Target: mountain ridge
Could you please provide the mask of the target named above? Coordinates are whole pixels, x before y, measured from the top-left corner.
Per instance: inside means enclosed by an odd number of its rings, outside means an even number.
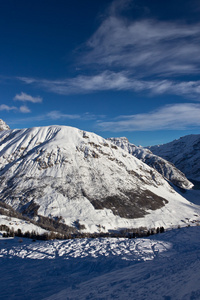
[[[141,146],[137,146],[129,142],[127,138],[126,137],[123,137],[119,138],[110,138],[106,140],[109,140],[116,145],[120,147],[132,155],[156,170],[165,178],[171,182],[171,183],[180,188],[184,189],[188,189],[192,188],[193,184],[186,178],[184,174],[171,163],[168,161],[157,155],[153,154],[150,150],[145,148]]]
[[[199,165],[200,157],[200,134],[194,134],[190,135],[187,135],[168,143],[160,145],[150,146],[147,148],[150,150],[156,155],[158,155],[171,162],[179,169],[186,174],[187,178],[192,179],[190,180],[200,181],[200,163]]]

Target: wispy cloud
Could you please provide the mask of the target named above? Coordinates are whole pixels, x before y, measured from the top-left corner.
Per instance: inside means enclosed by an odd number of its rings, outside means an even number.
[[[83,76],[83,75],[72,78],[61,80],[51,81],[53,80],[40,79],[32,79],[30,83],[39,87],[58,94],[68,95],[71,94],[80,94],[89,93],[108,90],[127,91],[127,90],[137,92],[146,92],[153,95],[160,95],[165,94],[178,95],[192,99],[200,99],[200,81],[179,81],[164,79],[147,80],[137,79],[133,77],[127,72],[115,72],[105,71],[97,75],[91,76]],[[29,78],[19,77],[18,79],[24,82],[29,84]]]
[[[5,104],[1,104],[3,105],[0,105],[0,111],[5,111],[9,112],[12,111],[24,113],[29,113],[31,112],[29,108],[28,107],[24,105],[19,107],[20,108],[13,106],[9,106]]]
[[[32,111],[25,105],[21,106],[20,105],[19,111],[23,113],[29,113]]]
[[[43,121],[63,119],[69,120],[82,119],[81,115],[75,114],[66,114],[62,113],[59,111],[52,111],[45,114],[44,114],[33,116],[22,118],[18,118],[17,120],[13,120],[9,121],[9,124],[19,124],[24,123],[37,122],[41,122]]]
[[[123,90],[124,91],[145,92],[151,95],[159,95],[166,94],[177,95],[197,100],[199,99],[200,91],[200,80],[186,80],[186,76],[199,74],[200,70],[200,23],[189,23],[166,21],[161,21],[147,18],[132,20],[121,13],[132,5],[134,6],[134,1],[128,0],[115,0],[109,7],[99,27],[93,35],[91,36],[78,53],[79,59],[78,61],[83,71],[88,74],[88,68],[92,75],[79,75],[75,77],[57,80],[53,80],[23,77],[17,78],[25,83],[60,95],[81,94],[112,90],[117,91]],[[40,97],[34,97],[22,93],[15,96],[22,101],[32,101],[30,100],[21,100],[27,98],[40,100]]]
[[[103,22],[87,43],[87,50],[81,62],[83,64],[99,66],[109,68],[123,68],[130,71],[137,76],[146,76],[155,75],[164,76],[169,75],[192,74],[199,72],[200,68],[200,24],[189,24],[170,22],[166,22],[150,19],[144,19],[136,21],[131,21],[113,14],[108,16]]]
[[[62,80],[57,80],[37,79],[22,77],[17,78],[27,84],[33,84],[37,86],[58,94],[68,95],[69,94],[89,93],[104,90],[113,90],[118,89],[116,90],[129,89],[130,87],[129,78],[122,72],[117,73],[113,72],[105,71],[99,74],[91,76],[85,76],[81,75],[73,78],[69,78]]]
[[[80,115],[74,114],[66,114],[62,113],[59,111],[52,111],[48,113],[47,114],[46,116],[51,119],[53,120],[64,119],[79,119],[80,117]]]
[[[105,15],[110,16],[115,16],[119,14],[123,11],[129,9],[132,5],[133,7],[133,1],[131,0],[114,0],[116,1],[112,1],[110,5],[107,9],[107,14]]]
[[[200,127],[200,104],[194,104],[186,103],[184,104],[178,104],[168,105],[160,108],[154,111],[148,113],[131,115],[124,116],[120,116],[109,122],[105,122],[99,121],[97,126],[100,130],[105,131],[119,132],[126,131],[142,131],[165,130],[180,130],[187,129],[193,127]]]
[[[14,98],[14,100],[26,102],[39,103],[41,103],[43,99],[40,96],[34,97],[23,92],[20,93],[22,94],[17,94]]]
[[[13,111],[17,110],[17,107],[13,106],[9,106],[4,104],[1,104],[0,107],[0,111],[12,111],[15,110]]]

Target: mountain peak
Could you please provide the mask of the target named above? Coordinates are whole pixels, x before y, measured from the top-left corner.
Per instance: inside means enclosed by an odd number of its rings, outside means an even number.
[[[7,130],[11,129],[10,128],[1,118],[0,120],[0,131]]]

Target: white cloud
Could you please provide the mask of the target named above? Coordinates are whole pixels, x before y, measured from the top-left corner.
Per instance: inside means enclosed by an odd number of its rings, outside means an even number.
[[[29,108],[26,106],[25,105],[21,106],[18,108],[14,106],[10,106],[3,104],[1,105],[0,106],[0,111],[6,110],[7,111],[18,111],[23,113],[27,113],[31,112]]]
[[[13,106],[10,106],[3,104],[1,105],[0,106],[0,111],[6,110],[7,111],[17,110],[17,107]]]
[[[83,75],[72,78],[61,80],[55,80],[55,81],[43,79],[39,80],[35,79],[34,83],[36,86],[58,94],[68,95],[71,94],[79,94],[90,93],[99,91],[114,90],[121,91],[119,90],[128,91],[126,90],[137,92],[146,92],[153,95],[160,95],[165,94],[178,95],[193,99],[200,99],[200,81],[180,81],[159,79],[153,80],[148,80],[136,79],[131,76],[128,72],[118,72],[118,73],[106,71],[97,75],[91,76],[83,76]],[[24,82],[28,82],[28,78],[18,78]]]
[[[196,127],[200,127],[200,104],[184,103],[178,104],[168,105],[160,108],[154,111],[147,113],[131,115],[124,116],[120,116],[109,122],[98,121],[98,128],[104,131],[122,132],[123,131],[142,131],[165,130],[181,130]]]
[[[148,19],[132,20],[125,18],[125,14],[120,17],[121,12],[129,7],[129,5],[134,5],[134,1],[128,0],[119,0],[113,1],[108,9],[107,14],[99,27],[87,42],[85,49],[81,49],[82,53],[79,62],[81,67],[90,68],[90,72],[95,69],[95,74],[91,75],[79,75],[76,77],[57,80],[52,80],[23,77],[17,78],[24,82],[57,94],[67,95],[72,94],[80,94],[111,90],[120,91],[118,90],[140,92],[146,92],[152,95],[158,95],[167,94],[183,96],[189,99],[199,99],[200,91],[200,81],[180,79],[182,75],[190,75],[199,74],[200,70],[200,23],[185,23]]]
[[[189,24],[170,22],[163,22],[151,19],[146,19],[135,21],[131,21],[113,14],[108,16],[103,22],[87,43],[87,51],[81,62],[83,64],[92,64],[106,67],[107,68],[119,67],[125,70],[131,70],[132,73],[138,76],[160,75],[165,76],[170,74],[174,75],[183,74],[191,74],[199,72],[200,68],[200,24]]]
[[[25,113],[29,113],[32,111],[25,105],[21,106],[20,106],[19,110],[21,111],[19,112]]]
[[[61,80],[52,80],[40,79],[42,80],[37,79],[31,80],[31,84],[35,84],[37,86],[58,94],[68,95],[69,94],[90,93],[95,91],[108,90],[115,90],[115,89],[119,90],[128,88],[129,84],[128,82],[129,80],[126,75],[122,72],[117,73],[106,71],[99,74],[92,76],[85,76],[81,75],[74,78],[69,78]],[[29,84],[29,79],[24,77],[19,77],[18,79],[28,84]]]
[[[22,94],[18,94],[14,97],[14,101],[15,100],[26,102],[26,101],[28,102],[37,103],[41,103],[43,99],[40,96],[34,97],[23,92],[20,93]],[[30,79],[28,83],[32,83],[32,82]]]
[[[59,111],[52,111],[48,113],[47,114],[46,116],[51,119],[55,120],[62,119],[79,119],[80,117],[80,115],[72,114],[64,114]]]

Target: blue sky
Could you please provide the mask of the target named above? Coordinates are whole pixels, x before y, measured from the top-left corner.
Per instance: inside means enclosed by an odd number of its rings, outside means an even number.
[[[200,125],[200,8],[199,1],[171,0],[166,1],[156,0],[118,0],[114,1],[106,0],[28,0],[8,0],[0,2],[0,117],[12,128],[19,128],[57,124],[73,126],[108,137],[127,136],[131,142],[145,146],[164,143],[188,134],[199,133]]]

